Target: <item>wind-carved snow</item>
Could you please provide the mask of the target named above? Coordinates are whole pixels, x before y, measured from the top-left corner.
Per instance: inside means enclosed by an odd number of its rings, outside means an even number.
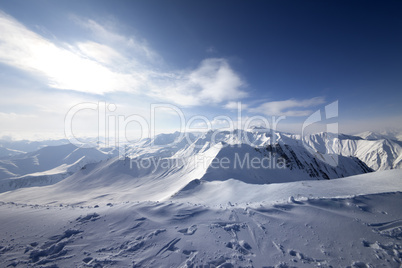
[[[312,199],[300,200],[290,199],[287,203],[267,204],[242,208],[231,206],[220,209],[212,209],[207,207],[173,202],[128,202],[99,207],[75,206],[30,205],[7,203],[0,203],[0,257],[0,266],[25,267],[29,266],[46,267],[202,267],[393,267],[399,267],[402,261],[402,250],[400,239],[402,232],[402,215],[399,205],[402,193],[389,193],[333,199]]]

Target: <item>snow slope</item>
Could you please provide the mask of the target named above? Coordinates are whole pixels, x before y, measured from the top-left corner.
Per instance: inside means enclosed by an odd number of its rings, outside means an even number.
[[[300,139],[291,134],[254,130],[248,131],[191,134],[189,143],[179,132],[147,139],[129,147],[128,156],[122,159],[116,157],[99,162],[82,165],[83,157],[92,156],[95,160],[108,155],[95,149],[84,151],[67,147],[48,147],[23,157],[7,160],[11,171],[13,162],[23,172],[32,172],[17,178],[20,182],[35,183],[35,178],[58,176],[71,169],[74,173],[52,185],[17,189],[0,194],[0,267],[270,267],[400,267],[402,263],[402,211],[400,207],[402,196],[402,168],[365,173],[371,170],[361,161],[369,162],[376,158],[372,156],[360,160],[353,157],[321,153],[322,149],[334,148],[326,137],[318,135],[310,139],[315,152],[307,151]],[[351,136],[342,136],[339,143],[345,145],[345,152],[361,156],[369,141]],[[373,150],[381,160],[378,167],[395,168],[385,164],[394,163],[398,153],[395,144],[388,143],[393,148],[380,155],[381,146]],[[265,168],[238,166],[247,155],[251,159],[270,158]],[[280,159],[284,159],[284,168],[280,168]],[[35,162],[44,169],[35,170]]]
[[[362,137],[364,139],[374,139],[372,140],[379,139],[388,139],[396,141],[402,141],[402,131],[400,130],[386,130],[379,133],[378,133],[370,131],[363,132],[355,135],[356,136]]]
[[[147,139],[136,145],[132,146],[130,153],[136,157],[143,156],[149,156],[149,154],[158,154],[165,157],[180,153],[195,154],[205,146],[206,148],[222,142],[232,145],[239,144],[247,144],[253,147],[265,147],[269,145],[281,144],[285,144],[292,147],[310,146],[314,151],[324,154],[337,154],[348,157],[356,157],[373,170],[380,170],[402,168],[402,143],[385,135],[376,134],[371,132],[356,136],[341,134],[337,135],[325,132],[308,135],[303,138],[304,145],[301,140],[302,136],[286,133],[255,128],[245,131],[246,130],[222,131],[218,132],[210,131],[206,133],[189,133],[189,138],[183,137],[178,132],[170,134],[163,134],[159,135],[153,139]]]
[[[369,194],[381,192],[390,192],[402,190],[401,186],[402,170],[394,170],[378,172],[332,180],[321,180],[299,181],[288,183],[277,183],[264,185],[245,183],[246,177],[243,181],[232,179],[223,181],[219,180],[200,180],[196,178],[206,171],[202,166],[197,168],[190,164],[187,168],[173,167],[180,171],[171,176],[166,176],[172,171],[161,168],[157,169],[153,173],[154,165],[146,170],[137,170],[130,168],[130,159],[120,160],[115,158],[101,163],[88,165],[83,169],[69,177],[53,185],[20,189],[0,194],[0,201],[11,201],[18,200],[25,203],[52,204],[60,203],[93,205],[113,202],[136,201],[156,201],[179,200],[183,202],[192,202],[216,206],[225,205],[229,202],[243,205],[252,202],[273,202],[279,200],[284,201],[291,197],[340,197],[358,194]],[[280,198],[284,193],[285,199]]]
[[[11,150],[15,150],[27,153],[30,152],[36,151],[42,148],[49,146],[57,146],[66,144],[70,143],[66,139],[54,140],[31,141],[29,140],[12,140],[0,139],[0,147],[6,148]]]
[[[161,134],[152,139],[143,140],[129,147],[128,153],[131,157],[124,160],[116,159],[100,163],[96,166],[91,166],[84,171],[79,171],[86,163],[96,163],[111,157],[116,154],[117,150],[106,152],[93,148],[78,148],[71,144],[45,147],[37,151],[5,160],[0,160],[0,192],[7,191],[23,187],[51,185],[61,181],[68,177],[67,181],[55,187],[61,192],[78,188],[78,192],[87,190],[89,186],[95,192],[103,192],[105,186],[109,187],[111,192],[127,192],[127,187],[135,189],[142,193],[151,193],[163,185],[162,191],[158,191],[166,198],[174,194],[195,179],[210,181],[219,180],[237,179],[247,183],[260,184],[296,181],[314,179],[332,179],[364,173],[371,171],[367,166],[356,158],[331,155],[324,156],[318,153],[312,154],[303,147],[301,142],[285,134],[277,132],[264,132],[260,130],[247,131],[237,130],[233,132],[224,131],[216,133],[212,132],[204,133],[191,133],[185,137],[178,132],[171,134]],[[339,161],[334,165],[330,164],[335,160]]]
[[[192,184],[192,187],[188,187],[178,192],[172,199],[181,202],[196,202],[200,204],[211,206],[225,206],[229,203],[238,206],[249,206],[262,203],[271,204],[278,202],[285,202],[292,199],[301,200],[312,198],[343,198],[358,195],[362,195],[391,192],[402,191],[402,170],[389,170],[385,171],[377,172],[348,177],[335,180],[315,181],[302,181],[287,183],[281,183],[265,185],[252,185],[236,180],[206,182],[208,181],[201,181]]]
[[[25,152],[17,150],[11,149],[10,149],[3,147],[0,146],[0,159],[5,158],[9,158],[13,156],[25,153]]]
[[[330,133],[319,133],[311,135],[305,137],[306,143],[310,145],[315,150],[322,153],[326,152],[339,154],[343,156],[353,156],[363,161],[366,165],[374,170],[381,170],[402,168],[402,143],[399,141],[383,138],[383,136],[375,135],[372,134],[361,137],[341,134],[337,137]]]
[[[219,208],[175,201],[155,202],[135,202],[134,196],[125,200],[106,205],[101,203],[108,197],[98,197],[99,206],[44,204],[39,200],[32,200],[31,204],[23,203],[18,194],[22,189],[15,191],[15,195],[1,194],[0,199],[8,203],[0,203],[0,266],[28,267],[197,267],[400,267],[402,260],[402,245],[400,239],[402,235],[402,212],[400,208],[402,181],[400,170],[390,170],[361,175],[347,179],[286,183],[279,184],[265,194],[258,197],[264,200],[288,200],[256,203],[252,206],[238,206],[233,203]],[[250,195],[260,185],[242,184],[242,189],[225,189],[225,193],[235,190],[239,195],[232,194],[236,201],[245,191]],[[304,184],[315,197],[297,197],[298,189]],[[322,198],[329,195],[350,196],[346,198]],[[372,195],[360,195],[370,191],[379,193]],[[76,204],[86,197],[76,197]],[[393,193],[380,193],[391,189]],[[333,195],[331,189],[337,189]],[[387,183],[380,183],[384,178]],[[274,192],[278,195],[271,197]]]
[[[340,158],[339,167],[333,167],[312,157],[309,153],[305,152],[300,147],[297,151],[284,147],[283,151],[276,150],[278,154],[288,154],[287,166],[280,168],[266,166],[269,160],[262,166],[249,165],[249,161],[241,167],[246,156],[250,159],[261,159],[270,151],[258,150],[247,145],[237,146],[225,146],[219,143],[193,156],[189,156],[185,158],[175,158],[175,156],[168,158],[126,158],[121,161],[118,157],[109,160],[89,165],[56,184],[40,188],[27,188],[14,193],[24,200],[46,200],[50,202],[57,200],[74,200],[78,197],[85,196],[85,200],[80,201],[91,202],[99,197],[107,197],[111,200],[120,200],[129,198],[129,200],[145,201],[149,200],[160,201],[166,200],[180,191],[189,187],[198,181],[203,182],[210,182],[232,180],[241,181],[247,184],[261,184],[334,178],[368,172],[368,168],[363,166],[358,160],[350,158]],[[227,160],[228,166],[218,164],[222,159]]]
[[[72,144],[67,144],[56,146],[48,146],[33,152],[12,157],[8,159],[0,160],[0,190],[1,192],[24,187],[47,185],[55,183],[70,175],[88,163],[98,162],[112,157],[117,154],[114,151],[110,153],[106,153],[94,148],[79,148]]]

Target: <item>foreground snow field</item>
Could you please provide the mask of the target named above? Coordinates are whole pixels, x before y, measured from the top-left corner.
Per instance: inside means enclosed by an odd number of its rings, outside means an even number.
[[[75,197],[74,203],[59,204],[51,193],[43,200],[23,202],[24,198],[17,194],[25,189],[0,195],[0,266],[35,267],[192,267],[203,265],[209,267],[400,267],[402,260],[402,211],[400,207],[402,198],[402,170],[389,170],[329,181],[305,181],[272,185],[251,185],[232,180],[210,183],[222,183],[214,193],[210,188],[202,196],[202,203],[194,192],[193,202],[178,196],[162,201],[151,201],[137,202],[134,196],[126,195],[110,202],[108,195],[98,197],[80,204],[80,200],[86,200],[85,194]],[[234,202],[243,199],[235,187],[243,188],[244,193],[255,199],[253,203]],[[253,187],[265,186],[257,193]],[[309,189],[300,194],[302,187]]]

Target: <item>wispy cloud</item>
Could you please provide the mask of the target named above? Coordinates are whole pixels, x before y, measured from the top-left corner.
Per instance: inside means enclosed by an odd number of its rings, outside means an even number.
[[[230,100],[240,99],[248,95],[242,88],[246,84],[234,71],[225,59],[212,58],[203,60],[199,66],[193,70],[167,74],[161,78],[160,85],[156,84],[153,93],[155,97],[161,96],[165,99],[179,104],[188,106],[197,105],[208,103],[219,103]]]
[[[278,116],[282,115],[287,116],[306,116],[312,113],[312,111],[308,109],[299,109],[302,108],[308,108],[316,106],[325,103],[325,99],[321,97],[315,97],[315,98],[299,100],[294,99],[290,99],[281,101],[277,101],[267,102],[262,104],[255,108],[248,109],[248,111],[254,113],[258,113],[271,116],[272,115]]]
[[[44,77],[48,86],[59,89],[68,89],[78,91],[93,93],[102,93],[114,91],[134,91],[138,81],[134,76],[126,74],[114,72],[96,61],[89,59],[53,43],[39,35],[31,31],[14,19],[1,11],[0,14],[0,50],[0,61],[7,64],[26,71],[35,73],[40,76]]]
[[[32,31],[10,16],[0,10],[0,62],[4,63],[37,75],[42,78],[49,87],[57,89],[65,89],[94,94],[102,94],[110,92],[127,92],[151,97],[160,101],[164,101],[186,106],[213,104],[242,98],[247,95],[244,89],[246,84],[231,67],[227,60],[214,58],[203,60],[196,69],[188,70],[174,70],[154,71],[160,69],[158,63],[162,59],[144,40],[119,34],[110,27],[106,27],[92,20],[74,18],[80,25],[91,32],[97,37],[97,41],[89,40],[82,40],[72,44],[67,43],[57,44]]]
[[[90,59],[109,66],[118,66],[118,64],[127,64],[126,59],[118,52],[114,49],[108,46],[100,44],[96,42],[89,41],[85,42],[77,43],[77,47],[82,54]]]
[[[116,22],[107,21],[102,24],[90,19],[77,17],[78,16],[71,16],[72,20],[82,27],[90,31],[91,34],[98,40],[103,43],[110,45],[119,45],[120,49],[123,46],[128,49],[129,49],[130,53],[137,57],[144,58],[153,63],[161,63],[162,59],[160,55],[155,51],[151,47],[146,40],[137,36],[127,36],[118,33]]]

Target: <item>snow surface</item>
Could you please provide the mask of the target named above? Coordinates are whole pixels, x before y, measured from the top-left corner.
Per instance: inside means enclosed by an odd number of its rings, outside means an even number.
[[[402,260],[402,212],[400,208],[402,193],[396,192],[343,198],[311,198],[303,199],[291,198],[286,202],[271,204],[262,203],[257,206],[239,207],[233,204],[221,208],[178,202],[142,202],[128,201],[96,206],[26,204],[9,202],[0,204],[0,266],[25,267],[29,266],[50,267],[191,267],[199,266],[216,267],[400,267]],[[394,170],[385,173],[389,180],[395,179],[399,192],[402,187],[400,174]],[[384,171],[361,176],[382,176]],[[333,180],[337,184],[342,185],[342,180]],[[346,195],[350,194],[349,188]]]
[[[400,130],[395,130],[397,129],[393,130],[385,130],[378,133],[370,131],[363,132],[355,135],[355,136],[359,136],[365,139],[387,139],[399,141],[402,141],[402,131]]]
[[[382,135],[376,134],[370,132],[361,137],[341,134],[338,136],[334,136],[330,133],[321,133],[310,135],[305,138],[306,142],[315,150],[321,152],[337,153],[344,156],[352,156],[356,157],[365,163],[366,165],[374,170],[382,170],[398,168],[402,168],[402,141],[393,140]]]
[[[19,154],[7,159],[0,160],[0,192],[2,192],[24,187],[50,185],[58,182],[72,174],[84,166],[89,163],[94,163],[111,158],[118,153],[114,150],[108,154],[95,148],[79,148],[72,144],[64,144],[56,146],[47,146],[36,151],[24,154]]]
[[[14,150],[26,153],[36,151],[47,146],[56,146],[66,144],[70,143],[66,139],[56,140],[46,140],[38,141],[22,140],[0,139],[0,147],[6,148],[12,150]]]
[[[152,139],[145,139],[135,144],[130,144],[126,147],[128,157],[136,159],[178,159],[194,165],[197,158],[210,158],[204,163],[205,169],[189,168],[187,164],[167,172],[171,175],[181,171],[181,177],[185,176],[190,179],[177,183],[183,186],[195,179],[214,180],[226,180],[232,178],[250,183],[263,184],[315,179],[331,179],[359,174],[375,170],[382,170],[402,167],[402,151],[400,142],[386,139],[374,140],[366,140],[360,137],[341,134],[337,136],[329,133],[322,133],[310,135],[305,139],[306,143],[302,143],[300,136],[279,132],[268,131],[256,128],[247,131],[241,130],[200,133],[190,133],[185,137],[178,132],[170,134],[161,134]],[[47,146],[36,151],[0,159],[0,192],[7,191],[23,187],[51,185],[65,179],[88,163],[95,163],[117,155],[117,150],[112,148],[78,148],[70,144],[64,144],[56,146]],[[272,168],[268,170],[258,169],[212,169],[208,166],[214,161],[229,158],[232,165],[235,161],[236,154],[241,156],[238,160],[243,161],[245,156],[257,157],[261,159],[269,155],[273,156],[272,165],[281,158],[286,159],[286,169],[280,170]],[[44,146],[45,142],[36,142],[21,141],[5,143],[14,148],[39,146]],[[55,144],[66,142],[62,140],[46,143]],[[306,144],[310,145],[313,150],[306,149]],[[191,172],[191,176],[183,172]],[[131,177],[139,178],[138,174]],[[117,169],[116,174],[121,173]]]
[[[216,134],[215,143],[211,132],[190,134],[190,143],[178,133],[164,134],[151,139],[146,139],[128,147],[128,156],[109,158],[117,151],[78,148],[65,145],[42,148],[37,151],[1,160],[3,175],[8,172],[20,176],[3,178],[0,182],[17,181],[14,191],[7,191],[6,184],[0,185],[5,192],[0,194],[0,267],[402,267],[402,211],[400,207],[402,198],[402,169],[398,169],[401,157],[399,143],[388,139],[366,139],[356,136],[325,134],[317,134],[306,137],[314,152],[304,147],[299,137],[290,134],[254,129],[250,131],[223,132]],[[286,158],[286,168],[242,168],[214,166],[214,161],[228,159],[231,164],[234,159],[246,155],[260,159],[268,155]],[[136,165],[142,161],[148,161],[148,167]],[[338,159],[338,165],[334,166],[329,162]],[[337,152],[336,144],[341,144],[341,150]],[[368,166],[380,171],[373,172]]]
[[[6,148],[0,146],[0,159],[4,158],[8,158],[16,155],[25,153],[25,152],[17,150]]]

